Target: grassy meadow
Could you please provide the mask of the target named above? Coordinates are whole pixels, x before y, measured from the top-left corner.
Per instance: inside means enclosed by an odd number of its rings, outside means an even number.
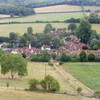
[[[24,77],[21,79],[16,75],[14,80],[11,79],[11,77],[9,72],[8,74],[4,76],[5,75],[0,74],[0,87],[6,87],[7,81],[9,83],[10,87],[15,88],[16,87],[18,89],[22,89],[29,88],[28,81],[30,78],[35,78],[39,80],[40,82],[45,76],[45,64],[43,63],[29,62],[28,65],[28,76]],[[60,91],[64,91],[63,92],[66,90],[74,90],[70,85],[70,84],[65,81],[62,76],[59,75],[56,71],[55,69],[54,71],[54,68],[50,66],[49,67],[47,63],[46,66],[46,74],[49,75],[54,76],[59,82],[61,87]]]
[[[100,91],[100,63],[65,63],[67,64],[63,64],[65,65],[63,66],[66,71],[68,72],[81,82],[87,86],[95,91]]]
[[[35,34],[36,33],[42,33],[44,29],[44,27],[45,27],[47,23],[32,23],[28,24],[0,24],[0,36],[9,36],[9,33],[12,32],[17,32],[21,34],[19,35],[23,35],[26,31],[27,33],[27,28],[30,27],[32,27]],[[69,23],[51,23],[53,27],[58,28],[66,28],[67,30]],[[92,28],[96,30],[99,35],[100,33],[100,24],[92,24]]]

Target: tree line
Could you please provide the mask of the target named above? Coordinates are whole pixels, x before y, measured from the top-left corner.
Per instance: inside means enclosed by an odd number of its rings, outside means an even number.
[[[98,0],[84,0],[86,1],[82,0],[40,0],[42,1],[38,0],[0,0],[0,3],[12,4],[17,6],[21,6],[31,8],[43,7],[50,6],[58,5],[65,4],[74,5],[83,6],[81,5],[90,6],[100,6],[100,1]]]
[[[26,16],[30,15],[35,14],[35,13],[34,9],[23,7],[20,6],[20,7],[12,5],[4,4],[0,4],[0,14],[6,14],[11,15],[12,18],[13,16],[14,15],[22,17],[20,16]]]

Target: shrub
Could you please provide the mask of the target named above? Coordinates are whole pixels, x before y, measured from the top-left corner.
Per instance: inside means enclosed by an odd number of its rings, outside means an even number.
[[[60,61],[60,56],[57,56],[56,59],[56,61]]]
[[[53,63],[49,61],[48,64],[48,65],[53,66]]]
[[[86,45],[81,48],[84,50],[88,50],[89,49],[87,45]]]
[[[37,90],[38,89],[39,81],[36,79],[31,79],[30,78],[29,83],[30,90]]]
[[[71,57],[71,61],[74,62],[79,62],[80,61],[79,56],[78,56],[75,54]]]
[[[63,52],[60,58],[60,59],[62,62],[66,62],[71,61],[71,57],[68,55],[65,54],[67,53]]]
[[[55,54],[57,53],[52,53],[51,55],[53,59],[54,60],[55,60],[57,55]]]
[[[60,60],[59,65],[65,64],[61,61]]]
[[[81,86],[80,88],[79,86],[77,89],[77,92],[81,92],[82,90]]]
[[[98,50],[100,48],[96,45],[95,45],[91,48],[94,50]]]
[[[79,55],[80,59],[80,62],[86,62],[87,60],[87,55],[85,51],[81,51]]]
[[[95,55],[92,53],[91,52],[88,56],[88,61],[92,62],[95,61]]]
[[[46,90],[49,91],[54,91],[52,92],[59,91],[60,87],[60,86],[57,80],[52,77],[52,76],[49,75],[45,77],[46,78],[42,80],[41,83],[41,87]]]
[[[54,92],[59,91],[60,87],[59,82],[57,80],[53,80],[51,84],[51,86],[50,91]]]

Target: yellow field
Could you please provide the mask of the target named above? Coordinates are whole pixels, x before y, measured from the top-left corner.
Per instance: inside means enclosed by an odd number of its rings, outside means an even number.
[[[9,33],[12,32],[17,32],[21,34],[19,35],[23,35],[26,31],[27,33],[27,28],[30,27],[34,28],[33,29],[33,32],[36,33],[42,33],[44,29],[44,28],[46,25],[46,23],[33,23],[29,24],[4,24],[0,25],[0,36],[9,36]],[[67,28],[69,24],[70,23],[52,23],[52,26],[56,28]],[[93,29],[95,29],[99,35],[100,33],[100,24],[92,24]]]
[[[29,62],[28,65],[28,76],[21,78],[23,79],[18,80],[12,80],[8,78],[11,77],[10,73],[4,76],[5,75],[0,74],[0,87],[6,87],[6,83],[9,82],[10,87],[15,88],[16,86],[17,89],[21,88],[22,89],[29,88],[28,81],[30,78],[35,78],[39,80],[40,82],[45,76],[45,64],[43,63],[36,62],[38,63],[34,62]],[[56,78],[59,82],[61,87],[60,91],[65,92],[63,91],[70,90],[76,90],[72,88],[69,83],[66,82],[61,75],[58,75],[60,74],[55,71],[57,70],[54,70],[54,68],[50,66],[49,67],[47,63],[46,66],[46,71],[47,75],[50,75]],[[15,77],[18,79],[19,79],[17,75]]]
[[[0,14],[0,18],[10,17],[10,15],[8,15]]]
[[[76,6],[68,5],[58,5],[56,6],[44,7],[40,8],[36,8],[34,9],[36,13],[40,13],[53,12],[60,12],[73,11],[81,11],[82,10],[80,6]]]
[[[78,97],[76,96],[62,95],[58,95],[54,94],[56,95],[52,94],[41,93],[31,92],[20,91],[5,89],[0,89],[0,100],[78,100]],[[81,97],[81,100],[93,100],[93,98]],[[96,100],[100,100],[100,99],[94,99]]]

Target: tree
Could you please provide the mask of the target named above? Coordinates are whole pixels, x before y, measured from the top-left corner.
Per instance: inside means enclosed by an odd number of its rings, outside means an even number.
[[[37,90],[38,89],[39,81],[37,79],[33,79],[33,78],[29,80],[29,84],[30,90]]]
[[[4,53],[4,52],[0,47],[0,58]]]
[[[4,54],[1,58],[1,73],[5,75],[6,74],[9,72],[11,73],[12,80],[17,72],[19,77],[20,75],[21,77],[27,75],[27,61],[19,54]]]
[[[32,27],[28,27],[27,32],[29,34],[33,34],[33,30]]]
[[[60,87],[59,83],[56,79],[49,75],[48,74],[45,78],[45,79],[42,80],[41,83],[42,88],[49,91],[56,92],[54,91],[59,91]]]
[[[12,14],[11,12],[10,17],[13,18],[14,16],[13,12]]]
[[[86,43],[87,43],[90,38],[92,33],[93,33],[93,29],[92,31],[91,26],[88,20],[86,19],[81,19],[80,24],[76,32],[77,37],[82,40],[81,41],[81,42]]]
[[[67,56],[65,52],[63,52],[60,58],[61,61],[64,62],[71,61],[71,58],[68,54]]]
[[[54,51],[51,55],[53,59],[54,60],[55,60],[57,55],[56,54]]]
[[[46,34],[51,32],[52,30],[52,25],[51,24],[47,24],[44,29],[44,33]]]
[[[91,48],[94,50],[98,50],[99,49],[97,45],[95,45]]]
[[[72,33],[76,28],[77,30],[77,27],[75,23],[71,23],[70,25],[69,23],[68,30],[71,30]]]
[[[81,51],[79,55],[80,59],[80,62],[86,62],[87,60],[87,55],[85,51]]]
[[[100,41],[95,38],[91,40],[90,43],[91,48],[92,47],[96,45],[100,48]]]
[[[95,61],[95,57],[94,53],[89,53],[88,57],[88,61],[92,62]]]

